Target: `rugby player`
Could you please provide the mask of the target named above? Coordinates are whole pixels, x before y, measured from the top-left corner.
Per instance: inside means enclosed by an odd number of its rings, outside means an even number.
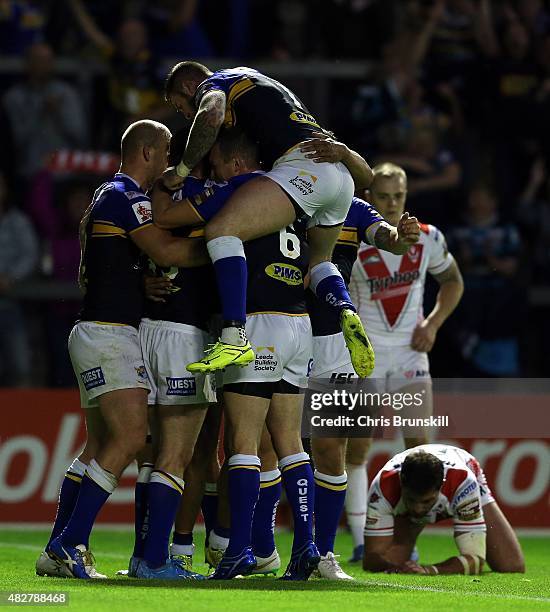
[[[318,296],[337,311],[354,366],[360,377],[369,375],[374,365],[374,353],[339,272],[331,262],[332,251],[349,208],[354,188],[363,189],[371,183],[372,171],[361,156],[347,149],[346,163],[315,163],[300,150],[299,143],[322,129],[298,97],[280,83],[250,68],[237,68],[212,72],[200,63],[187,61],[175,65],[168,75],[165,92],[167,101],[193,122],[186,149],[181,162],[164,174],[164,182],[173,189],[189,174],[190,170],[212,148],[221,125],[241,127],[260,148],[260,158],[269,171],[238,189],[223,209],[206,225],[206,237],[209,253],[214,264],[222,305],[224,324],[219,343],[200,361],[188,365],[189,371],[210,371],[224,368],[230,364],[245,365],[253,361],[255,356],[246,334],[247,263],[242,243],[283,229],[296,221],[309,224],[307,239],[310,249],[310,276]],[[356,166],[356,172],[347,169]]]
[[[278,457],[282,480],[294,515],[295,533],[291,560],[283,578],[287,580],[306,580],[320,560],[312,538],[313,515],[313,475],[308,456],[303,450],[300,434],[302,397],[299,391],[305,380],[311,355],[311,329],[305,306],[303,279],[307,271],[307,255],[304,244],[291,226],[270,235],[246,243],[245,248],[249,256],[247,310],[247,329],[257,349],[256,359],[241,370],[231,369],[224,373],[224,406],[231,455],[228,460],[228,481],[230,512],[230,536],[228,546],[211,579],[227,579],[252,573],[259,564],[252,551],[252,530],[254,511],[259,495],[261,464],[258,449],[263,427],[267,424]],[[253,180],[259,171],[256,146],[241,132],[234,129],[224,132],[213,148],[210,157],[216,178],[230,181],[205,199],[191,198],[187,201],[205,221],[218,212],[236,187],[248,180]],[[256,215],[257,211],[251,207],[249,214]],[[232,177],[237,170],[240,174]]]
[[[423,393],[423,405],[407,416],[426,417],[432,414],[433,405],[428,353],[433,347],[439,329],[459,303],[463,292],[463,281],[457,263],[449,252],[443,234],[433,225],[421,224],[419,241],[404,254],[392,254],[374,245],[364,244],[361,248],[351,276],[350,291],[362,319],[369,322],[369,335],[377,356],[375,368],[371,376],[381,392],[394,392]],[[347,519],[352,532],[354,544],[353,562],[362,559],[363,533],[367,502],[367,457],[371,438],[351,438],[347,450],[348,490],[346,500]],[[368,193],[368,200],[389,223],[397,223],[405,210],[407,191],[407,178],[404,169],[390,163],[384,163],[373,168],[374,179]],[[440,284],[435,306],[425,318],[423,310],[423,297],[427,272]],[[419,426],[403,432],[405,447],[409,448],[429,442],[428,432]]]
[[[150,199],[145,193],[166,168],[171,134],[165,125],[144,119],[130,125],[121,138],[121,170],[108,182],[99,187],[82,221],[80,234],[82,250],[80,282],[85,291],[83,307],[80,318],[71,332],[68,343],[70,356],[79,384],[82,405],[86,410],[87,423],[103,421],[105,434],[81,471],[78,495],[72,498],[72,513],[64,509],[63,514],[68,519],[60,534],[49,542],[46,551],[49,557],[65,565],[71,576],[86,579],[92,578],[86,568],[86,554],[90,532],[99,511],[116,487],[121,473],[145,444],[147,429],[147,396],[150,386],[141,353],[137,329],[143,313],[143,298],[141,252],[145,253],[159,266],[193,266],[206,264],[208,260],[203,246],[195,240],[174,237],[153,225]],[[71,480],[72,471],[65,477]]]
[[[494,499],[478,460],[465,450],[445,444],[427,444],[410,449],[398,454],[388,461],[374,479],[370,487],[365,535],[365,553],[363,564],[364,570],[434,575],[441,574],[480,574],[485,562],[496,572],[525,572],[524,557],[519,543],[512,528]],[[453,518],[455,544],[460,554],[432,565],[419,565],[409,558],[424,525]]]

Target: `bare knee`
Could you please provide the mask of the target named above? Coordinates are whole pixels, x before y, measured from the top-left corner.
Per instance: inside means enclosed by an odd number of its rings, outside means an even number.
[[[325,474],[333,476],[339,476],[344,472],[345,468],[346,438],[340,439],[313,439],[312,443],[313,459],[317,470]]]

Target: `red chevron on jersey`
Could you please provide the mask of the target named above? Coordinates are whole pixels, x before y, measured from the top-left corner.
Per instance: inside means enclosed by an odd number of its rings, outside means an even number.
[[[455,493],[461,484],[466,480],[468,476],[468,472],[464,469],[448,468],[445,474],[445,480],[441,488],[441,492],[451,501],[454,497]]]
[[[371,293],[371,300],[378,300],[381,305],[387,321],[390,327],[394,326],[399,318],[407,301],[412,284],[419,278],[424,244],[416,244],[411,246],[408,252],[402,256],[398,270],[392,275],[377,249],[373,247],[365,249],[359,253],[359,259],[366,275]]]
[[[380,489],[385,499],[389,502],[392,507],[396,506],[401,496],[401,484],[398,470],[392,470],[390,471],[382,471],[380,475]]]

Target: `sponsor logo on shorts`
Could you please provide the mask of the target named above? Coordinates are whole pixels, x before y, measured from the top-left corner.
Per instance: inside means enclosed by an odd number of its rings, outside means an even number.
[[[297,286],[302,284],[303,280],[302,271],[298,268],[289,264],[277,263],[272,263],[265,267],[265,272],[269,277],[287,284],[291,286]]]
[[[316,127],[320,127],[313,116],[299,111],[295,111],[290,114],[290,119],[297,122],[301,123],[305,123]]]
[[[166,377],[167,385],[167,395],[188,396],[196,395],[196,382],[194,377],[175,378],[171,377]]]
[[[295,187],[301,193],[306,196],[311,195],[314,191],[314,184],[317,180],[317,177],[308,173],[304,171],[300,171],[298,175],[290,180],[289,183]]]
[[[330,383],[339,384],[352,383],[355,377],[354,373],[348,372],[350,373],[340,372],[341,373],[333,372],[330,377]]]
[[[377,523],[378,519],[374,517],[368,517],[367,515],[366,521],[366,525],[373,525]]]
[[[380,497],[376,492],[373,492],[370,497],[369,499],[369,503],[372,504],[374,504],[379,501]]]
[[[423,378],[429,376],[429,371],[424,369],[420,370],[408,370],[404,372],[404,377],[409,379],[414,378]]]
[[[278,360],[274,354],[275,350],[275,346],[258,346],[255,350],[256,356],[254,364],[254,371],[275,372],[278,364]]]
[[[142,381],[144,381],[148,380],[148,376],[144,365],[140,365],[140,366],[134,368],[136,372],[137,377]]]
[[[150,201],[144,200],[132,204],[132,208],[137,219],[140,225],[144,223],[152,220],[152,210]]]
[[[465,521],[471,521],[477,519],[481,517],[481,512],[480,505],[478,500],[474,500],[472,501],[467,501],[463,503],[456,508],[456,513],[459,519]]]
[[[106,384],[104,376],[101,367],[96,367],[80,373],[81,378],[85,388],[88,391],[92,389]]]

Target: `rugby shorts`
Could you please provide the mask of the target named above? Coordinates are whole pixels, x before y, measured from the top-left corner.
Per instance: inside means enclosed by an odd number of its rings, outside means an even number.
[[[297,387],[305,387],[307,383],[307,376],[312,354],[312,334],[309,316],[277,314],[247,314],[246,329],[247,337],[256,355],[255,359],[244,368],[230,367],[224,371],[223,385],[244,382],[276,382],[283,380]]]
[[[278,184],[310,219],[307,227],[320,226],[335,226],[343,223],[349,210],[354,192],[354,181],[344,164],[340,163],[316,163],[306,157],[306,153],[302,153],[298,145],[276,160],[271,171],[264,174]]]
[[[194,326],[184,324],[146,318],[141,321],[139,329],[139,338],[144,361],[151,388],[148,398],[149,405],[182,405],[201,404],[216,401],[216,391],[215,376],[211,374],[189,373],[186,369],[187,364],[202,359],[208,343],[212,341],[208,333]]]
[[[114,390],[140,388],[149,390],[150,386],[141,351],[137,330],[133,326],[118,324],[106,324],[86,321],[77,323],[73,328],[68,338],[68,350],[79,386],[82,408],[93,408],[99,406],[98,397]]]

